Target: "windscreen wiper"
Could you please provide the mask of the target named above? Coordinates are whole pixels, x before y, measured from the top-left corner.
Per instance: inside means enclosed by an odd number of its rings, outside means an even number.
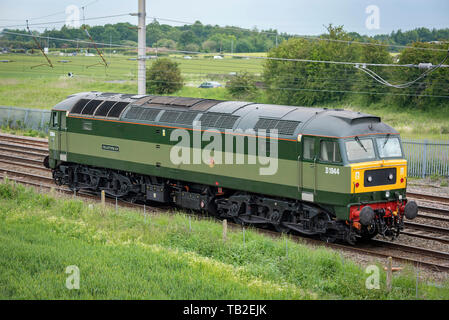
[[[367,150],[361,142],[358,136],[355,136],[355,139],[360,146],[362,147],[365,152],[369,152]]]
[[[384,148],[387,143],[390,137],[390,133],[389,135],[388,133],[385,141],[383,145]]]

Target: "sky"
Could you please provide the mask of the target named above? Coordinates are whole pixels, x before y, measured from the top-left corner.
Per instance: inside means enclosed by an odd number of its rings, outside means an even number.
[[[146,0],[146,8],[147,16],[191,22],[198,20],[205,24],[231,25],[245,28],[272,29],[292,34],[309,35],[318,35],[325,31],[324,24],[344,25],[345,30],[368,35],[383,34],[400,29],[404,31],[419,27],[436,28],[449,28],[449,0],[189,0]],[[85,6],[84,14],[86,19],[111,15],[132,13],[137,12],[137,0],[13,0],[0,0],[0,29],[10,26],[23,25],[18,28],[24,28],[25,20],[29,19],[31,23],[51,23],[43,25],[33,25],[32,29],[43,31],[45,27],[59,29],[70,15],[65,10],[72,5],[77,7],[82,18],[81,6]],[[122,22],[137,24],[137,16],[122,16],[113,18],[85,21],[89,25]],[[160,23],[175,25],[181,24],[160,20]]]

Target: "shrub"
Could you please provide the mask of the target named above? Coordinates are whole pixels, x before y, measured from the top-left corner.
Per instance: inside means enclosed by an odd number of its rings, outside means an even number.
[[[148,93],[163,94],[169,94],[175,92],[179,90],[183,87],[183,78],[182,78],[178,63],[174,62],[167,58],[160,58],[155,61],[147,71],[146,78],[146,86]]]
[[[226,87],[229,93],[235,98],[249,98],[254,97],[258,90],[255,84],[255,80],[254,76],[246,72],[235,75],[229,82]]]

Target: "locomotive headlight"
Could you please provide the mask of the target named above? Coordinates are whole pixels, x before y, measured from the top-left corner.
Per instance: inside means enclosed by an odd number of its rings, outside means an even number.
[[[392,173],[390,173],[388,177],[390,179],[388,180],[393,180],[394,177]]]
[[[390,191],[386,191],[385,194],[386,198],[389,198],[390,196]]]
[[[372,176],[368,176],[367,178],[368,182],[372,182],[373,179]]]

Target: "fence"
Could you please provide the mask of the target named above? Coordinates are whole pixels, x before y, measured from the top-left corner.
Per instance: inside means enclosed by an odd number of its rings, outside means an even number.
[[[445,176],[449,177],[449,141],[439,141],[435,140],[431,141],[427,140],[407,139],[402,139],[405,155],[408,161],[408,176],[415,177],[424,177],[434,175]]]
[[[434,175],[445,176],[449,177],[449,141],[435,141],[411,139],[402,139],[406,158],[408,161],[408,176],[415,177],[424,177]],[[13,128],[33,129],[39,131],[48,132],[50,116],[50,110],[32,109],[28,109],[17,107],[0,106],[0,124]]]
[[[43,132],[48,133],[49,123],[51,110],[31,109],[16,107],[0,106],[0,125],[18,129],[32,129]]]

